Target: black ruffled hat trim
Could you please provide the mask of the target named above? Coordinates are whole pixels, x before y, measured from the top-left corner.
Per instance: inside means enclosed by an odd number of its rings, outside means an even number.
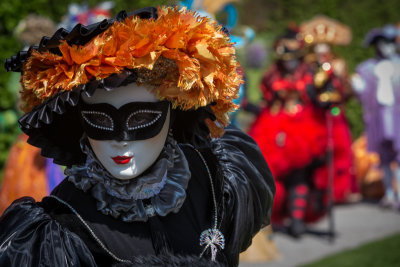
[[[40,52],[48,51],[54,54],[61,55],[61,52],[58,47],[63,40],[67,41],[69,45],[84,45],[93,38],[106,30],[116,21],[122,21],[132,15],[138,16],[143,19],[157,19],[158,17],[156,8],[152,7],[147,7],[135,11],[128,14],[126,11],[120,11],[114,19],[104,19],[103,21],[86,26],[78,23],[71,31],[69,31],[63,28],[58,29],[51,37],[44,36],[41,40],[38,46],[31,46],[28,51],[21,51],[14,56],[5,60],[5,69],[8,71],[21,72],[23,64],[29,57],[33,49]]]
[[[20,118],[19,122],[21,130],[29,136],[28,143],[41,149],[42,156],[54,159],[54,163],[67,166],[85,163],[86,157],[81,150],[79,141],[83,133],[77,106],[80,100],[80,94],[84,93],[91,97],[98,88],[110,90],[136,81],[137,75],[135,70],[126,70],[119,74],[114,74],[102,80],[94,80],[79,86],[70,91],[59,92]],[[52,37],[43,37],[39,45],[31,47],[28,51],[22,51],[5,62],[5,67],[7,71],[21,72],[24,63],[30,55],[32,49],[39,51],[49,51],[55,54],[61,54],[58,45],[65,39],[69,44],[84,45],[93,38],[104,31],[116,21],[123,21],[127,16],[135,15],[145,19],[157,18],[157,9],[153,7],[147,7],[128,14],[124,11],[119,12],[116,18],[107,20],[94,24],[86,26],[78,24],[69,32],[62,28],[56,31]],[[173,110],[171,127],[175,138],[179,143],[190,143],[196,146],[205,146],[208,142],[209,130],[204,119],[216,120],[215,116],[210,107],[206,106],[193,110],[183,111],[178,109]]]

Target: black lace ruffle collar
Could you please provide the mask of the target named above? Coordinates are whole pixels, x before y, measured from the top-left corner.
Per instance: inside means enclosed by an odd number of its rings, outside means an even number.
[[[97,205],[97,209],[104,214],[120,219],[125,222],[138,221],[147,221],[148,217],[156,215],[164,216],[171,212],[178,212],[182,205],[186,197],[186,189],[191,176],[187,160],[183,152],[172,138],[168,137],[164,150],[157,161],[150,169],[140,176],[129,180],[122,180],[114,178],[100,163],[91,149],[87,138],[83,138],[81,142],[82,150],[87,156],[86,165],[75,165],[66,169],[65,173],[68,177],[68,180],[74,184],[77,188],[89,193],[96,199]]]

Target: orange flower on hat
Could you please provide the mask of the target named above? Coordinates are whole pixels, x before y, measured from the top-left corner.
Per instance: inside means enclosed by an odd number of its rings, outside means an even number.
[[[183,110],[194,109],[215,103],[212,108],[217,118],[212,127],[208,124],[213,136],[221,135],[221,129],[228,124],[228,113],[237,107],[232,101],[237,97],[239,87],[242,82],[241,76],[236,71],[239,65],[236,60],[234,48],[228,36],[224,33],[216,22],[208,18],[198,16],[195,12],[170,7],[158,9],[158,19],[143,19],[133,16],[127,18],[122,22],[116,22],[105,31],[98,35],[83,46],[70,45],[64,40],[59,46],[62,55],[57,55],[47,51],[41,53],[33,50],[23,68],[22,80],[23,88],[22,92],[23,110],[28,112],[35,106],[50,98],[59,92],[72,90],[95,79],[101,80],[115,73],[121,73],[124,69],[153,70],[159,60],[172,60],[176,67],[167,69],[172,73],[167,73],[162,80],[152,83],[157,85],[156,94],[160,99],[165,99],[172,102],[173,108],[179,108]]]

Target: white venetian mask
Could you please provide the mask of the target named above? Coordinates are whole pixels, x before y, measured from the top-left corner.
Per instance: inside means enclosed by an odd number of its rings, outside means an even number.
[[[170,121],[170,112],[169,105],[159,101],[156,97],[147,87],[139,86],[135,82],[125,86],[119,87],[111,91],[99,89],[90,97],[82,95],[84,109],[81,113],[90,144],[96,156],[106,170],[117,179],[129,179],[134,178],[141,174],[153,164],[160,154],[164,146],[168,133]],[[145,137],[150,135],[150,139]],[[114,134],[115,138],[111,138]]]

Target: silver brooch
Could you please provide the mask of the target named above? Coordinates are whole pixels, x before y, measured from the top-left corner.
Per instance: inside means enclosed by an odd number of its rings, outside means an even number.
[[[214,261],[216,260],[216,255],[218,251],[218,249],[224,249],[225,245],[225,240],[224,236],[218,229],[214,228],[212,229],[208,229],[202,232],[200,238],[200,246],[204,246],[205,244],[205,247],[202,254],[209,248],[211,249],[211,260]]]

